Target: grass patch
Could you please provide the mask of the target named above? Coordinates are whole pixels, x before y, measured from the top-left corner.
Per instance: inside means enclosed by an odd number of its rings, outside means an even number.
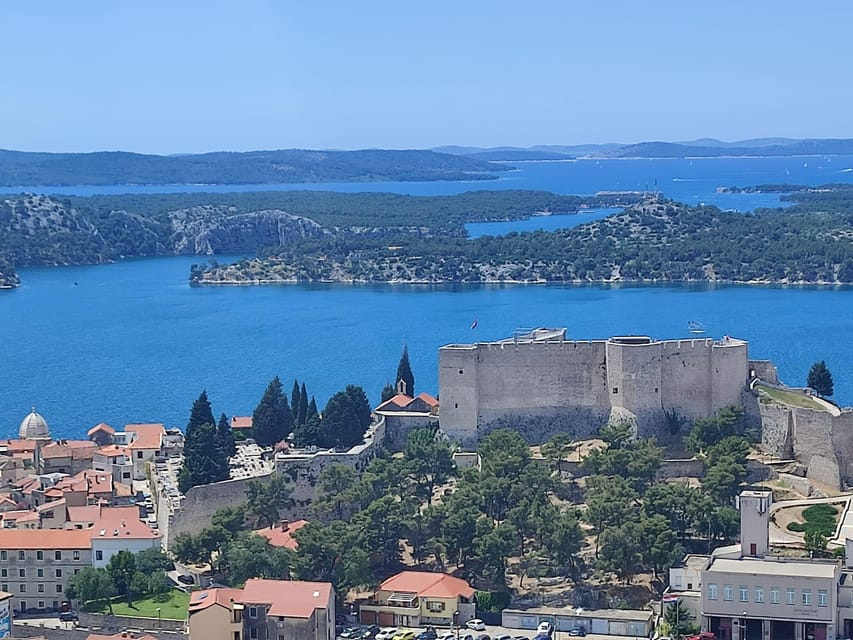
[[[158,607],[161,619],[176,620],[186,620],[190,594],[177,590],[173,590],[167,596],[155,598],[149,597],[134,601],[130,607],[125,600],[114,598],[112,602],[113,613],[118,616],[158,618]],[[88,603],[84,610],[95,613],[109,614],[109,607],[104,603]]]
[[[758,384],[754,387],[768,397],[773,400],[786,405],[822,411],[827,411],[826,407],[810,396],[800,393],[792,391],[778,389],[771,387]]]
[[[838,509],[830,504],[817,504],[809,507],[803,511],[802,516],[805,522],[792,522],[787,525],[787,529],[791,531],[805,533],[811,531],[815,531],[827,538],[831,538],[835,531],[838,512]]]

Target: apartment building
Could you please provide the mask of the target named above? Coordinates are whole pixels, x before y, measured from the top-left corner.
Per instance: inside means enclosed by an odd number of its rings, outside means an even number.
[[[335,640],[335,604],[334,591],[330,583],[252,579],[247,581],[243,589],[212,589],[192,592],[189,605],[189,625],[190,637],[208,640]]]

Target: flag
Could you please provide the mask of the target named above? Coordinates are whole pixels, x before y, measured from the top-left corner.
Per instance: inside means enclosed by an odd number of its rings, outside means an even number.
[[[475,316],[474,320],[472,321],[471,328],[472,330],[477,328],[478,324],[478,318]]]
[[[662,603],[668,604],[677,603],[680,597],[676,594],[665,594],[662,598]]]

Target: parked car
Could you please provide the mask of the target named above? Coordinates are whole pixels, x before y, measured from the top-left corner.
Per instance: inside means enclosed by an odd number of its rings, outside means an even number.
[[[380,630],[380,632],[376,636],[376,640],[392,640],[395,635],[399,632],[398,628],[391,627],[387,627]]]
[[[453,632],[445,632],[438,636],[436,640],[456,640],[456,634]]]
[[[523,636],[514,636],[513,640],[529,640],[527,637]]]
[[[434,629],[427,629],[416,636],[416,640],[437,640],[437,634]]]
[[[183,584],[188,585],[193,585],[195,582],[194,576],[182,574],[177,576],[177,580]]]
[[[354,637],[360,640],[373,640],[380,631],[380,627],[375,625],[371,625],[361,629],[359,633]]]
[[[474,619],[468,620],[465,624],[466,628],[471,629],[477,631],[484,631],[486,627],[482,619]]]
[[[475,640],[491,640],[490,636],[487,634],[481,634],[477,636],[476,636]]]
[[[339,637],[349,639],[358,637],[358,635],[361,631],[361,627],[352,626],[345,628],[341,633]]]
[[[416,636],[415,632],[410,630],[401,631],[394,635],[393,640],[415,640]]]
[[[586,637],[586,631],[584,627],[580,626],[581,627],[576,627],[569,630],[569,635],[579,637]]]
[[[509,635],[498,635],[500,636],[495,636],[494,640],[513,640],[511,636]]]
[[[60,612],[59,616],[59,620],[65,622],[75,621],[79,621],[79,614],[75,611],[72,610]]]
[[[552,634],[554,629],[552,623],[545,621],[539,624],[537,628],[537,634],[545,634],[549,636]]]

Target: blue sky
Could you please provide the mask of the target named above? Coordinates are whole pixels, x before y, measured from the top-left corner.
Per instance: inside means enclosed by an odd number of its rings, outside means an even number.
[[[486,146],[680,140],[709,136],[729,140],[761,136],[852,137],[853,3],[838,1],[662,2],[541,0],[319,1],[276,0],[202,1],[29,0],[2,3],[0,148],[53,151],[127,150],[160,153],[287,148],[423,148],[447,144]]]

